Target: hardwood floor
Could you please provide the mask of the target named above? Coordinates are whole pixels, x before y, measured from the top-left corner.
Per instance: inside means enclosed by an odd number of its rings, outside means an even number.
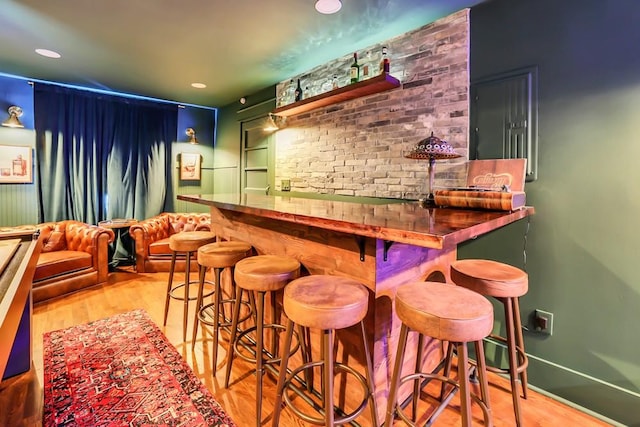
[[[64,328],[139,308],[143,308],[158,325],[162,325],[167,273],[137,274],[131,271],[119,270],[111,274],[107,285],[86,290],[35,306],[33,313],[33,369],[28,373],[6,381],[0,386],[0,426],[41,426],[42,410],[43,357],[42,338],[44,332]],[[190,341],[182,342],[182,309],[180,303],[174,301],[170,309],[167,327],[159,326],[221,405],[240,427],[255,425],[255,382],[250,365],[240,359],[233,362],[232,383],[228,390],[224,388],[224,362],[226,355],[226,341],[222,338],[218,358],[217,376],[212,377],[210,334],[200,332],[193,352]],[[522,401],[525,426],[554,426],[558,425],[587,427],[610,425],[531,390],[529,398]],[[508,389],[508,381],[493,374],[490,378],[491,387],[490,394],[495,427],[514,426],[511,398]],[[270,425],[276,384],[273,378],[266,377],[264,381],[263,425]],[[451,404],[439,417],[434,425],[451,426],[461,425],[456,408],[458,404],[455,397]],[[290,411],[285,409],[282,414],[280,426],[302,426],[307,425],[292,416]],[[367,411],[357,420],[364,426],[371,425]],[[474,423],[482,425],[479,409]],[[397,420],[393,426],[403,426],[403,422]]]

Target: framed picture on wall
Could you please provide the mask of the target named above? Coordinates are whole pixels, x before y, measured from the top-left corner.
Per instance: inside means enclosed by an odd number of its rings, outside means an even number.
[[[32,148],[27,146],[20,146],[0,145],[0,184],[29,183],[33,183],[33,171]]]
[[[182,180],[201,180],[201,155],[197,153],[181,153],[180,156],[179,179]]]

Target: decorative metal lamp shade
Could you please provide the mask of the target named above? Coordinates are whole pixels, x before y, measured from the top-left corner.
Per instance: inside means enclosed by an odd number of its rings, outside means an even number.
[[[20,122],[19,117],[22,116],[23,112],[21,108],[17,106],[11,106],[8,110],[9,116],[6,120],[2,122],[2,126],[16,128],[24,128],[24,125]]]
[[[434,200],[433,185],[435,173],[435,169],[434,165],[436,160],[445,159],[449,159],[461,157],[461,155],[455,152],[452,146],[447,142],[435,136],[432,131],[431,136],[430,136],[420,141],[405,157],[411,159],[428,160],[429,184],[429,192],[426,199],[422,200],[423,205],[430,206],[435,205]]]

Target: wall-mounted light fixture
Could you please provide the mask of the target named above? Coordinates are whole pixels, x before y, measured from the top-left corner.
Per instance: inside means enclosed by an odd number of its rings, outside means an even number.
[[[263,129],[264,131],[271,132],[278,130],[284,126],[286,118],[269,113],[267,120]]]
[[[332,14],[337,12],[341,9],[342,5],[341,0],[317,0],[315,4],[315,9],[319,12],[323,14]]]
[[[192,128],[187,128],[185,132],[188,137],[189,137],[189,141],[187,141],[191,144],[198,144],[198,141],[196,137],[196,133],[194,129]]]
[[[12,106],[8,108],[9,117],[6,120],[2,122],[2,126],[16,128],[24,128],[24,125],[20,122],[19,117],[23,115],[23,110],[17,106]]]

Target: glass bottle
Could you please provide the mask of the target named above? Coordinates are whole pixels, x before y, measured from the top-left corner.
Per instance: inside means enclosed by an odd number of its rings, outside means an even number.
[[[339,84],[337,75],[334,75],[332,79],[332,89],[334,90],[339,88]]]
[[[285,98],[286,100],[285,104],[289,104],[294,102],[295,100],[295,84],[293,79],[291,79],[288,86],[286,90],[286,94]]]
[[[300,79],[297,79],[297,88],[296,86],[295,91],[294,102],[302,101],[303,93],[300,83]]]
[[[387,54],[387,47],[383,45],[382,50],[382,59],[380,63],[380,74],[384,74],[383,73],[387,74],[389,73],[390,65],[390,61]]]
[[[371,51],[367,51],[364,60],[364,62],[362,66],[361,80],[365,80],[371,77],[372,77],[372,58]]]
[[[357,54],[357,52],[353,54],[353,62],[350,67],[350,82],[352,83],[356,83],[359,81],[360,77],[360,67],[358,63]]]

